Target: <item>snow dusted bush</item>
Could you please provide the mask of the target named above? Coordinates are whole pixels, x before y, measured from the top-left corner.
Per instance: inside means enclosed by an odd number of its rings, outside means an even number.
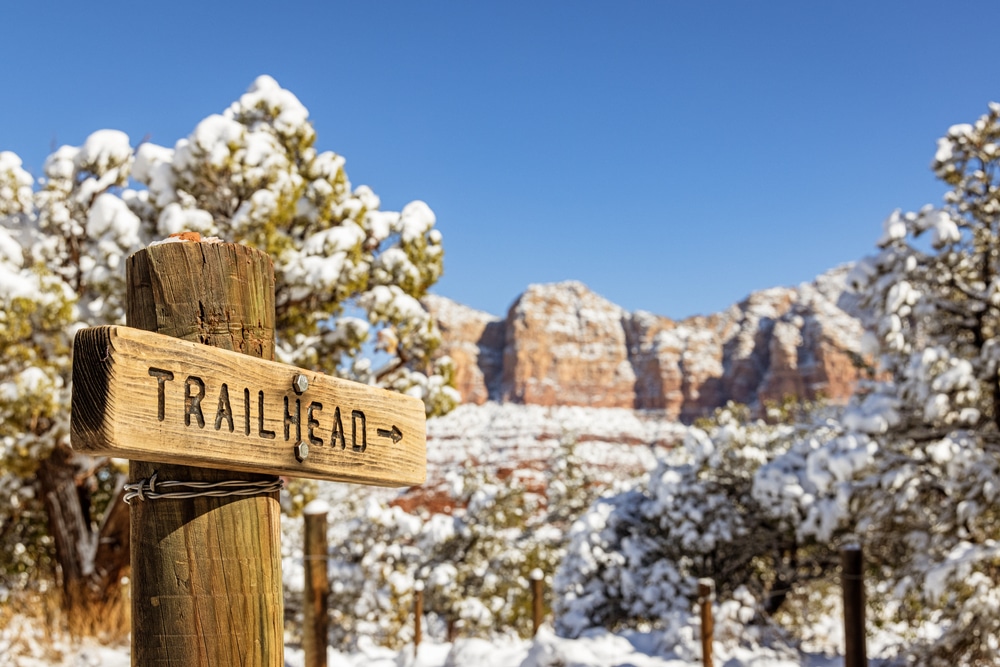
[[[560,555],[561,531],[532,529],[539,521],[537,499],[515,480],[496,484],[470,471],[456,480],[459,505],[453,514],[408,514],[401,509],[369,498],[364,513],[353,520],[346,540],[334,546],[332,579],[335,583],[331,601],[334,617],[334,638],[341,645],[351,645],[362,635],[390,647],[412,641],[412,600],[414,581],[425,582],[425,609],[434,620],[430,630],[442,635],[445,623],[461,622],[463,637],[530,632],[530,590],[528,579],[531,570],[540,566],[551,572]]]
[[[98,521],[122,509],[114,494],[122,479],[112,463],[77,455],[68,448],[70,343],[78,327],[123,321],[124,314],[124,260],[129,254],[174,232],[190,231],[256,246],[270,253],[275,265],[278,355],[282,361],[398,390],[424,399],[429,414],[447,413],[457,402],[450,359],[431,360],[441,339],[432,319],[418,301],[442,274],[442,239],[430,207],[416,200],[397,212],[381,210],[379,199],[369,187],[350,185],[341,155],[314,149],[316,133],[300,100],[263,75],[229,108],[200,122],[190,135],[169,148],[148,143],[133,147],[127,134],[99,129],[78,146],[62,146],[45,161],[43,177],[35,181],[12,152],[0,152],[0,531],[0,570],[26,573],[52,545],[24,531],[25,518],[42,516],[41,502],[55,503],[46,508],[52,534],[70,536],[77,544],[55,544],[65,584],[74,581],[77,590],[106,592],[116,587],[119,565],[93,567],[103,548],[123,541],[128,521]],[[375,351],[384,362],[376,369],[370,361]]]
[[[569,550],[556,576],[556,631],[574,638],[592,627],[661,629],[663,647],[691,660],[700,652],[693,628],[698,623],[693,611],[699,578],[713,578],[717,587],[716,636],[725,646],[755,645],[773,633],[759,621],[779,607],[793,585],[810,580],[817,563],[830,559],[828,550],[797,542],[794,529],[775,520],[754,494],[761,466],[785,448],[795,433],[794,427],[747,420],[744,410],[731,405],[700,427],[691,427],[682,446],[662,453],[656,471],[626,492],[600,499],[571,529]]]
[[[564,441],[550,465],[564,474],[542,491],[534,474],[498,476],[471,462],[449,477],[449,494],[455,505],[451,513],[404,512],[401,507],[370,497],[344,526],[336,530],[331,566],[333,635],[336,644],[350,648],[362,636],[394,648],[412,640],[413,583],[420,580],[425,586],[425,609],[430,620],[429,635],[444,640],[447,624],[460,624],[462,637],[530,636],[532,625],[530,573],[538,567],[549,581],[565,549],[566,527],[578,514],[575,509],[581,500],[587,504],[600,490],[583,468],[572,443]]]
[[[515,475],[498,478],[480,469],[470,468],[453,481],[453,489],[464,508],[456,513],[460,521],[450,539],[439,542],[436,557],[421,569],[420,575],[426,578],[428,604],[445,619],[460,619],[463,623],[463,635],[488,636],[500,634],[517,634],[523,637],[530,636],[532,626],[530,573],[537,568],[550,577],[562,555],[564,534],[557,517],[550,513],[552,506],[524,480]]]

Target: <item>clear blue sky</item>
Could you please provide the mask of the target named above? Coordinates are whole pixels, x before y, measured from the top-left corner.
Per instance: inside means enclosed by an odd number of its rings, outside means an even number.
[[[3,2],[0,26],[0,150],[15,150],[36,176],[53,145],[80,144],[91,131],[108,127],[170,146],[209,114],[222,111],[262,72],[273,76],[307,105],[318,132],[318,147],[344,154],[351,183],[370,185],[390,209],[420,198],[432,205],[445,240],[446,272],[435,292],[500,315],[529,283],[577,279],[624,307],[677,317],[720,310],[758,288],[795,284],[871,251],[885,217],[895,206],[910,209],[939,200],[943,191],[928,169],[937,138],[953,123],[974,121],[1000,95],[996,26],[1000,24],[1000,4],[988,2],[518,2],[175,2]]]

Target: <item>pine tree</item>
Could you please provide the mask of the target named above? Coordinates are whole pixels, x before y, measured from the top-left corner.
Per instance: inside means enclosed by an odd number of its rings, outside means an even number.
[[[992,665],[1000,661],[1000,620],[995,612],[1000,595],[1000,514],[996,511],[1000,477],[1000,236],[1000,105],[994,103],[976,123],[954,125],[940,141],[931,167],[950,188],[941,207],[927,206],[915,213],[894,212],[885,222],[878,255],[859,263],[851,277],[869,313],[869,347],[892,380],[874,387],[861,403],[866,418],[853,425],[879,444],[873,473],[858,482],[854,495],[859,534],[895,588],[889,611],[914,627],[933,619],[939,626],[940,636],[913,640],[909,654],[924,665]]]

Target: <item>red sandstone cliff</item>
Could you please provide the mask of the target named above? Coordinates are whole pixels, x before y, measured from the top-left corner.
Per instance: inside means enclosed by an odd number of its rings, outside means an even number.
[[[839,268],[796,288],[776,288],[757,292],[721,313],[675,321],[643,311],[629,313],[576,282],[531,286],[515,302],[504,320],[439,297],[428,296],[425,303],[436,318],[443,335],[442,352],[455,360],[457,387],[466,402],[481,404],[489,400],[547,406],[560,405],[664,410],[668,418],[690,420],[732,400],[753,405],[790,396],[844,401],[851,393],[858,375],[853,360],[857,358],[862,329],[854,314],[854,301],[842,289],[846,268]]]

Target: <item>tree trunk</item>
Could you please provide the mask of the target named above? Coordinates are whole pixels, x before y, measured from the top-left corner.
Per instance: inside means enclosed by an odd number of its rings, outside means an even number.
[[[91,518],[91,491],[88,482],[91,475],[93,459],[78,455],[64,445],[58,445],[50,456],[40,464],[37,474],[39,492],[47,513],[49,534],[53,537],[57,560],[61,574],[61,585],[67,617],[85,622],[72,625],[75,630],[89,625],[96,630],[100,627],[103,615],[108,606],[119,602],[121,595],[121,579],[129,564],[129,521],[128,506],[123,502],[121,488],[125,476],[120,476],[115,497],[109,505],[99,526]]]

